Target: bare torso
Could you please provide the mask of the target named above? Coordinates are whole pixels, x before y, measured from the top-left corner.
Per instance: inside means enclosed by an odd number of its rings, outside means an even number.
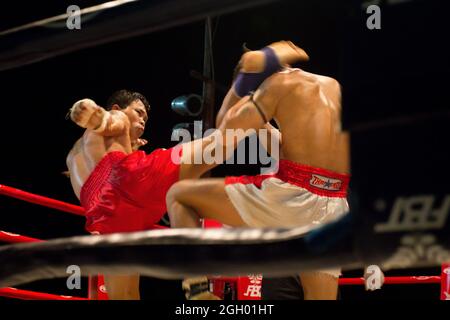
[[[349,135],[341,130],[341,96],[340,87],[337,81],[331,78],[310,73],[297,69],[291,69],[289,75],[295,84],[290,91],[280,102],[275,112],[275,118],[283,135],[281,150],[282,158],[312,166],[326,169],[341,173],[348,173],[350,169],[349,160]]]
[[[120,151],[127,154],[132,153],[131,140],[127,129],[123,134],[115,136],[102,136],[93,132],[92,130],[86,130],[81,138],[77,141],[72,149],[67,156],[66,161],[70,174],[70,178],[73,189],[77,197],[80,198],[80,192],[83,185],[95,167],[108,152],[116,151]]]

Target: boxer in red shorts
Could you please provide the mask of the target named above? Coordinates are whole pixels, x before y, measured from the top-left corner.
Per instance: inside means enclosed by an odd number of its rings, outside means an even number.
[[[73,188],[83,207],[86,211],[86,230],[92,233],[109,234],[107,233],[142,231],[150,228],[159,221],[166,211],[164,200],[168,188],[179,179],[179,166],[171,161],[172,149],[158,149],[148,155],[136,149],[146,144],[146,140],[140,138],[144,131],[148,115],[149,105],[145,97],[137,93],[122,90],[115,93],[109,100],[107,107],[108,111],[96,105],[94,101],[87,99],[77,102],[71,110],[71,118],[79,125],[87,129],[83,135],[76,143],[67,158],[67,163]]]
[[[147,230],[160,220],[167,210],[165,198],[168,190],[176,181],[186,178],[197,178],[215,165],[194,164],[194,161],[186,161],[185,165],[177,161],[177,156],[181,156],[183,148],[189,147],[189,143],[180,145],[171,149],[158,149],[148,155],[137,149],[148,142],[141,138],[148,118],[149,104],[143,95],[125,90],[120,90],[112,95],[105,109],[97,105],[93,100],[85,99],[79,101],[71,108],[70,117],[77,124],[86,129],[82,137],[77,141],[67,157],[67,164],[73,189],[86,211],[86,230],[94,234],[107,234],[117,232],[129,232]],[[139,276],[116,276],[104,276],[110,299],[139,299]]]

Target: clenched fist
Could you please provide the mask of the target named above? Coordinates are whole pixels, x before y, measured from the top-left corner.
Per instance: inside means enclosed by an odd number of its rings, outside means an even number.
[[[73,121],[78,125],[84,128],[95,129],[99,127],[102,123],[103,118],[106,111],[102,108],[97,105],[93,100],[89,99],[82,99],[75,103],[71,109],[70,113],[70,117],[72,121]]]

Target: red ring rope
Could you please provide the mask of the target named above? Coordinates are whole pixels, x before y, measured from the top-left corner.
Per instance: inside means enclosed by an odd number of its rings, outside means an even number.
[[[80,206],[75,205],[71,204],[65,202],[42,196],[34,194],[21,190],[0,184],[0,194],[21,200],[35,204],[40,205],[47,207],[74,214],[84,216],[86,211]],[[157,225],[153,225],[151,229],[166,229],[168,228],[163,226]]]
[[[70,213],[78,215],[84,216],[85,211],[82,207],[60,201],[30,193],[14,188],[3,185],[0,185],[0,194],[11,197],[16,198],[28,202],[59,210]]]
[[[394,277],[384,277],[384,284],[425,284],[434,283],[438,284],[441,283],[441,276],[398,276]],[[339,285],[365,285],[364,278],[339,278]],[[227,277],[217,276],[212,279],[219,279],[223,281],[227,281],[231,282],[237,279],[233,277]]]
[[[86,298],[67,296],[36,292],[32,291],[24,290],[13,288],[7,287],[9,288],[0,288],[0,296],[8,298],[12,298],[24,300],[90,300]]]
[[[36,242],[40,242],[45,241],[39,239],[28,237],[16,234],[3,231],[0,230],[0,241],[11,243],[17,243]]]
[[[432,283],[441,284],[441,276],[398,276],[396,277],[384,277],[384,284],[427,284]],[[365,285],[364,278],[339,278],[339,285]]]

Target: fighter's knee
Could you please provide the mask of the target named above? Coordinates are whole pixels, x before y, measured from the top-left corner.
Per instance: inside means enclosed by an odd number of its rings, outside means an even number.
[[[169,204],[174,202],[181,199],[179,198],[189,190],[189,183],[185,179],[174,184],[169,190],[166,195],[166,203]]]
[[[178,193],[178,189],[177,184],[179,183],[175,183],[168,191],[166,195],[166,201],[168,208],[172,202],[173,203],[176,199],[176,197]]]

